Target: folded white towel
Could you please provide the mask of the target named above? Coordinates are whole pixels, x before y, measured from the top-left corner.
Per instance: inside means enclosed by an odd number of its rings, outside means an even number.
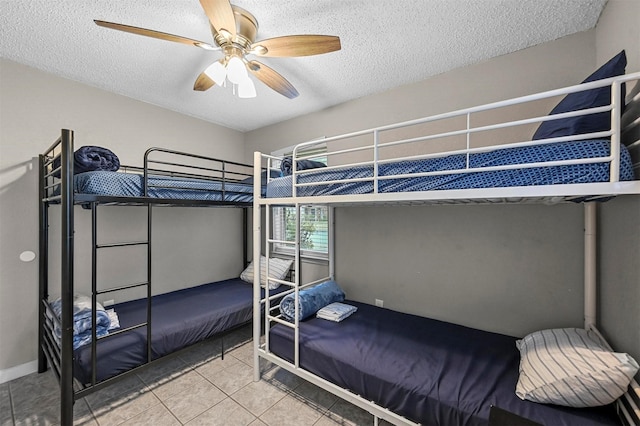
[[[340,322],[354,313],[357,309],[357,307],[343,303],[339,302],[334,302],[324,307],[317,312],[316,316],[319,318],[328,320],[336,322]]]
[[[109,330],[115,329],[120,327],[119,319],[117,314],[113,308],[109,309],[107,309],[106,312],[108,314],[110,321],[110,325],[108,329]]]

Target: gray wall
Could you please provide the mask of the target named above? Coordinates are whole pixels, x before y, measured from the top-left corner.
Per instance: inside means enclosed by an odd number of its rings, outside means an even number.
[[[174,113],[154,106],[53,76],[0,58],[0,343],[0,380],[6,370],[36,360],[37,327],[38,261],[22,263],[19,254],[27,249],[38,253],[38,231],[37,176],[34,157],[49,147],[60,134],[61,127],[75,130],[76,146],[99,145],[112,149],[125,164],[142,165],[143,152],[150,146],[166,147],[239,161],[243,160],[243,134],[209,123]],[[155,259],[162,259],[154,263],[155,291],[160,292],[239,275],[242,269],[241,211],[237,209],[200,209],[156,208]],[[119,207],[104,207],[101,211],[102,219],[100,233],[105,238],[130,237],[135,239],[144,227],[144,212],[131,212]],[[140,250],[112,259],[105,258],[100,265],[105,286],[135,281],[145,267],[144,252]],[[77,268],[76,285],[81,289],[87,287],[89,276],[89,212],[77,208],[76,250]],[[59,241],[57,226],[53,225],[51,231],[52,238]],[[54,263],[52,273],[60,267]],[[54,206],[52,215],[59,215]]]
[[[541,328],[582,326],[582,229],[580,205],[547,206],[543,205],[456,205],[458,206],[368,207],[339,208],[336,216],[337,250],[336,274],[339,283],[345,287],[350,298],[374,304],[375,299],[383,299],[385,307],[511,335],[521,335]]]
[[[579,326],[583,323],[583,211],[580,205],[523,205],[519,206],[361,207],[338,208],[336,214],[336,277],[351,298],[371,303],[376,299],[383,299],[386,307],[434,317],[484,329],[520,336],[536,329],[552,327]],[[431,78],[427,80],[349,102],[246,134],[246,156],[250,159],[254,150],[269,152],[281,147],[324,136],[330,136],[486,103],[578,83],[621,49],[626,48],[629,61],[628,71],[639,71],[637,18],[639,1],[610,0],[598,28]],[[632,196],[614,200],[601,207],[600,267],[601,289],[600,311],[601,327],[617,348],[640,358],[638,278],[640,273],[637,257],[640,234],[638,218],[640,197]],[[548,111],[555,102],[543,106]],[[622,305],[630,308],[621,313]]]
[[[598,315],[601,330],[611,342],[615,349],[629,352],[636,360],[640,360],[640,266],[638,260],[640,256],[640,196],[629,196],[618,198],[601,205],[599,211],[599,257],[600,261],[599,286],[600,303]],[[628,59],[627,72],[640,72],[640,1],[632,0],[609,0],[596,28],[597,32],[596,42],[598,63],[602,63],[624,48]]]

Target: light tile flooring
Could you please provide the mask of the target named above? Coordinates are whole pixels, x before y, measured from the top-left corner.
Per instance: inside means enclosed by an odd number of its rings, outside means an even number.
[[[366,412],[274,365],[268,365],[261,381],[253,382],[251,327],[246,326],[225,337],[225,358],[221,359],[221,340],[215,339],[196,345],[189,350],[77,401],[74,406],[74,425],[241,425],[262,426],[266,425],[291,426],[373,425],[373,417]],[[42,374],[35,373],[0,385],[0,425],[59,425],[59,386],[53,374],[49,371]]]

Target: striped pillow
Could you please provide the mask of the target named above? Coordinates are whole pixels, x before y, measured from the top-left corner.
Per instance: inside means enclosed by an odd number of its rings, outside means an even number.
[[[521,399],[541,403],[549,403],[573,407],[588,407],[605,405],[611,403],[625,393],[631,380],[638,370],[638,363],[626,353],[612,353],[594,332],[575,328],[566,328],[537,331],[516,342],[521,355],[519,378],[516,388],[516,395]]]
[[[269,277],[283,280],[286,276],[294,261],[290,259],[270,258],[269,261]],[[246,282],[253,283],[254,275],[254,263],[253,260],[241,274],[240,278]],[[261,256],[260,260],[261,280],[261,286],[265,288],[266,282],[266,266],[267,264],[265,256]],[[273,290],[279,287],[281,284],[270,279],[269,284],[269,290]]]

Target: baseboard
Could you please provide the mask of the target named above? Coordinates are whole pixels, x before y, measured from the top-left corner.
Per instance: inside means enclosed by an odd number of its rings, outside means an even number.
[[[37,372],[38,366],[37,360],[35,360],[30,362],[6,369],[0,371],[0,384],[25,376],[32,373]]]

